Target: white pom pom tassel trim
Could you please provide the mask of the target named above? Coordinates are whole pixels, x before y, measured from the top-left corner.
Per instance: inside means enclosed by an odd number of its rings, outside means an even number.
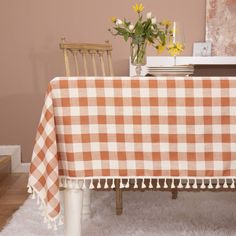
[[[183,183],[186,183],[185,188],[188,189],[192,188],[197,189],[198,187],[197,182],[201,181],[200,189],[205,189],[206,187],[209,189],[229,188],[233,189],[236,188],[236,177],[233,176],[229,177],[155,177],[141,176],[137,177],[132,176],[128,178],[124,177],[116,176],[118,177],[99,177],[79,178],[81,179],[76,178],[60,177],[59,182],[60,187],[69,188],[80,189],[84,190],[88,188],[89,189],[94,189],[95,187],[98,189],[102,188],[109,189],[115,189],[116,187],[123,188],[128,188],[131,186],[135,189],[139,188],[138,184],[138,180],[140,181],[142,189],[154,187],[158,189],[162,187],[166,189],[169,187],[172,189],[177,188],[184,188]],[[47,214],[45,203],[41,199],[40,195],[34,188],[34,187],[28,184],[27,187],[28,191],[31,195],[32,199],[37,199],[37,203],[43,214],[45,223],[47,223],[49,228],[54,228],[52,229],[57,230],[57,226],[63,224],[62,217],[60,214],[55,219],[51,219]],[[115,180],[119,180],[119,185],[115,187]],[[160,180],[164,181],[163,187],[160,184]],[[145,182],[145,179],[150,181],[147,185]],[[97,186],[94,186],[94,181],[97,182]],[[156,181],[156,185],[153,186],[153,181]],[[212,185],[216,181],[216,185]],[[131,181],[135,185],[131,185]],[[100,184],[102,180],[102,185]]]

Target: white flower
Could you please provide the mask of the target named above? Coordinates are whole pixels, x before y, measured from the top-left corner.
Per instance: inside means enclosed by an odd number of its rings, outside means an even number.
[[[130,24],[129,26],[129,30],[132,31],[134,29],[134,25]]]
[[[116,20],[116,25],[122,25],[123,23],[123,21],[119,19]]]
[[[156,24],[157,20],[156,21],[156,17],[151,19],[152,24]]]
[[[149,11],[146,16],[148,18],[146,19],[151,19],[152,15],[151,11],[150,13]]]

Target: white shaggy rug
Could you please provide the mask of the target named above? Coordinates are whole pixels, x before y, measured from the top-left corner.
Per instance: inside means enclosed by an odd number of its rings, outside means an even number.
[[[177,200],[172,200],[170,192],[125,192],[123,200],[124,204],[124,211],[122,216],[115,216],[115,195],[112,190],[111,192],[93,192],[92,209],[93,213],[93,217],[83,223],[83,235],[86,236],[177,236],[236,236],[236,192],[180,192]],[[47,229],[47,225],[43,223],[42,216],[37,208],[35,200],[28,199],[25,203],[14,215],[11,221],[0,234],[2,236],[56,236],[63,235],[63,226],[61,226],[57,232],[53,231]]]

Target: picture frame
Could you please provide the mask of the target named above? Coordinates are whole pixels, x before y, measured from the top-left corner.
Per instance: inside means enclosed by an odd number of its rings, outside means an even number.
[[[193,46],[193,56],[211,56],[211,42],[195,42]]]

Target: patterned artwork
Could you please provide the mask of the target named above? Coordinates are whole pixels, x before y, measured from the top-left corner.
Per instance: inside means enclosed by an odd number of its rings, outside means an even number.
[[[212,41],[212,56],[236,56],[236,0],[207,0],[206,3],[206,41]]]

